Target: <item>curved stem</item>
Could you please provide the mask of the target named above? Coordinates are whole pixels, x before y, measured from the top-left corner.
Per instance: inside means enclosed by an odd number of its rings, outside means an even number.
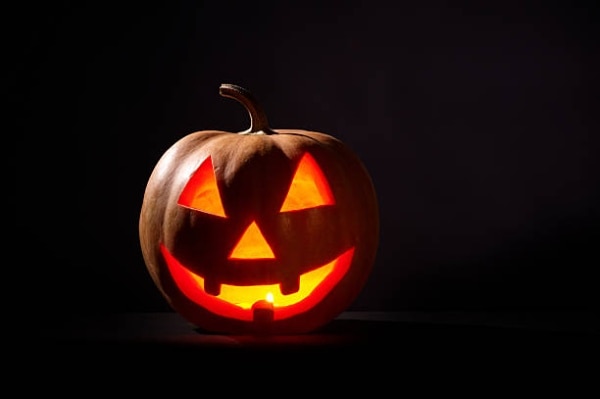
[[[232,84],[221,84],[219,91],[221,96],[234,99],[241,103],[247,110],[250,116],[250,128],[242,133],[255,133],[274,134],[275,132],[271,130],[265,113],[261,105],[251,93],[245,88]]]

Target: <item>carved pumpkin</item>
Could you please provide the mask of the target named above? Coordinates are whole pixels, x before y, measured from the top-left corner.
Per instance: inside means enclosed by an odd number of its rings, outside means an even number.
[[[222,84],[219,93],[242,103],[250,114],[251,129],[237,133],[213,130],[198,131],[182,138],[164,153],[150,176],[144,195],[139,222],[139,236],[144,259],[151,277],[172,308],[197,327],[213,332],[287,334],[309,332],[328,323],[351,304],[363,288],[373,267],[378,242],[379,226],[378,206],[372,180],[358,157],[339,140],[327,134],[305,130],[271,129],[259,104],[247,90],[235,85]]]

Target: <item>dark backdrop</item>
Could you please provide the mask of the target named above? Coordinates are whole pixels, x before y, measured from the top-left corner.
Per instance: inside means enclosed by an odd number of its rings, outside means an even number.
[[[208,129],[239,131],[249,127],[248,115],[238,103],[217,94],[220,83],[234,83],[250,89],[263,104],[273,128],[303,128],[332,134],[356,151],[370,172],[378,194],[381,216],[381,241],[372,275],[352,310],[492,309],[525,310],[596,309],[599,216],[598,105],[598,13],[585,2],[566,2],[562,5],[496,2],[475,2],[454,7],[443,1],[390,2],[374,1],[234,2],[222,1],[176,1],[138,5],[77,2],[29,3],[5,9],[4,18],[13,22],[4,50],[5,84],[9,105],[4,132],[9,224],[6,273],[17,271],[17,277],[4,280],[4,291],[10,293],[9,307],[55,315],[77,312],[169,310],[146,271],[138,241],[138,216],[147,179],[162,153],[179,138],[194,131]]]

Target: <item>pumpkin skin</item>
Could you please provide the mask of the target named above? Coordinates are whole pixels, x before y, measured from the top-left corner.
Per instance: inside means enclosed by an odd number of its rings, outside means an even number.
[[[158,161],[147,183],[139,219],[139,237],[144,260],[151,277],[171,307],[195,326],[208,331],[235,334],[294,334],[310,332],[328,323],[348,307],[363,289],[374,265],[379,235],[379,212],[374,186],[364,164],[343,142],[327,134],[299,129],[271,129],[259,104],[247,90],[235,85],[222,84],[219,94],[240,101],[250,113],[251,128],[242,132],[205,130],[188,134],[171,146]]]

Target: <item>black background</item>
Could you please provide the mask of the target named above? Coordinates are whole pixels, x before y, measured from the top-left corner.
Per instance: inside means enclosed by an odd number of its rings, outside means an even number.
[[[287,2],[176,1],[138,5],[76,2],[25,3],[5,9],[4,15],[13,25],[5,35],[4,80],[9,103],[3,151],[8,176],[5,195],[9,198],[7,236],[11,260],[3,262],[7,272],[17,271],[18,278],[3,281],[12,308],[24,307],[29,318],[85,312],[162,311],[170,310],[147,274],[138,242],[138,216],[147,179],[162,153],[178,139],[193,131],[211,129],[239,131],[249,127],[248,116],[238,102],[218,96],[220,83],[233,83],[248,88],[262,102],[273,128],[299,128],[325,132],[342,140],[360,156],[373,178],[380,204],[381,238],[376,263],[368,283],[351,310],[597,310],[597,288],[599,208],[598,69],[597,11],[590,2],[534,3],[474,2],[454,6],[442,1],[395,2],[357,1]]]

